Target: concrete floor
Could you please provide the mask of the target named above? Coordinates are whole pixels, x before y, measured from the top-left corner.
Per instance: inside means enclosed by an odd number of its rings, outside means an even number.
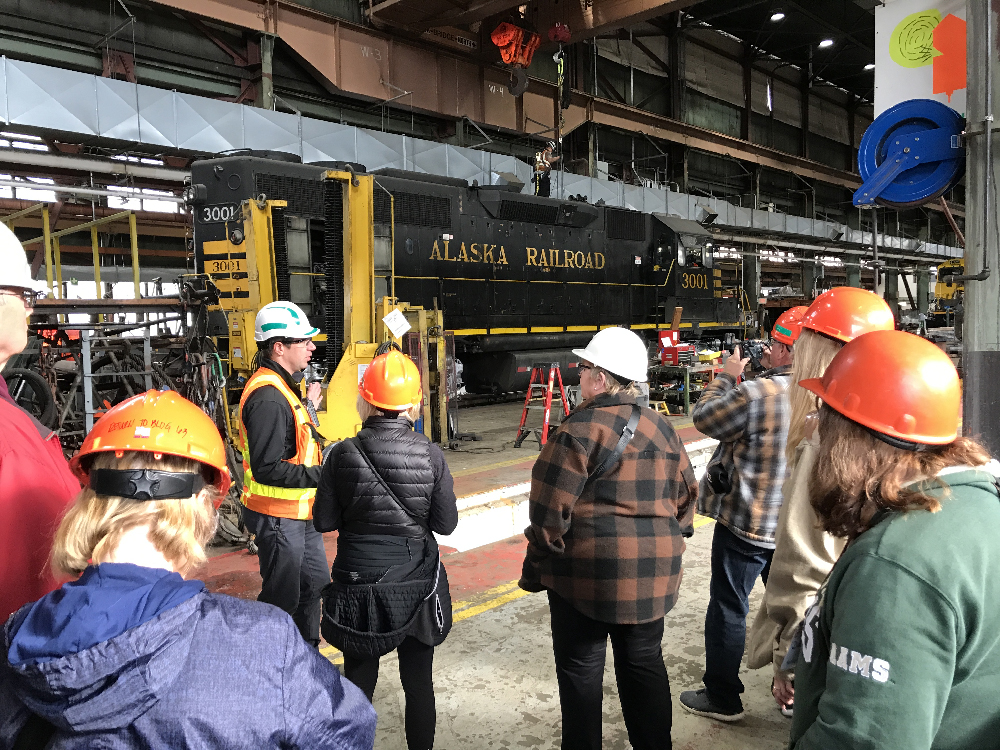
[[[506,403],[459,410],[459,430],[477,432],[483,440],[463,443],[459,451],[445,450],[462,510],[457,534],[440,539],[451,584],[455,625],[448,639],[436,650],[435,673],[438,721],[436,749],[449,750],[472,748],[559,748],[560,714],[545,594],[525,594],[515,586],[523,557],[524,539],[519,533],[526,524],[526,486],[538,448],[534,442],[513,449],[522,404]],[[769,694],[770,670],[744,671],[746,717],[738,724],[728,725],[690,715],[675,700],[680,691],[699,688],[704,665],[703,623],[708,597],[709,561],[713,523],[700,517],[684,558],[685,575],[677,605],[666,617],[663,650],[674,700],[674,749],[777,750],[786,746],[790,721],[781,716]],[[404,750],[403,716],[404,702],[395,654],[386,655],[373,701],[379,717],[375,750]],[[231,548],[216,550],[201,576],[212,590],[253,599],[261,589],[256,557]],[[605,677],[604,748],[629,748],[609,653]],[[685,416],[670,418],[692,457],[711,451]],[[516,485],[523,494],[485,502],[481,494]],[[341,654],[325,644],[321,651],[336,664],[342,664]],[[759,584],[751,598],[750,622],[754,618],[762,589]],[[335,533],[326,538],[329,560],[335,556]],[[476,526],[491,528],[469,534]]]
[[[464,748],[559,748],[560,710],[550,639],[548,605],[544,594],[528,594],[511,588],[508,602],[457,622],[446,642],[436,650],[435,670],[438,722],[436,749],[449,750]],[[676,701],[680,691],[699,687],[704,665],[703,620],[708,598],[709,558],[713,525],[705,522],[689,542],[684,561],[685,575],[678,604],[666,617],[663,650],[674,700],[673,746],[676,750],[723,749],[777,750],[786,746],[790,722],[779,713],[769,693],[770,670],[744,671],[746,717],[740,723],[728,725],[687,714]],[[403,728],[404,701],[395,655],[385,656],[373,701],[379,716],[375,750],[406,750]],[[609,650],[605,680],[604,747],[608,749],[630,748],[621,712]],[[759,583],[752,597],[751,622],[756,611],[762,589]]]
[[[478,441],[463,441],[458,450],[445,450],[445,455],[452,473],[456,476],[517,459],[532,460],[540,449],[532,436],[525,440],[520,448],[513,448],[523,407],[523,402],[508,402],[458,409],[458,429],[462,432],[472,432],[482,439]],[[691,418],[687,416],[668,416],[681,439],[686,443],[702,437],[693,427]],[[541,425],[540,412],[532,410],[528,415],[527,427]],[[552,409],[552,424],[557,425],[563,420],[562,410],[554,403]]]

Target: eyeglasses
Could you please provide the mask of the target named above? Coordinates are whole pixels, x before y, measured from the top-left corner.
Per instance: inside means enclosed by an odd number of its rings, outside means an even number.
[[[312,339],[305,338],[303,339],[286,339],[281,342],[287,346],[291,346],[303,344],[308,342]]]
[[[34,308],[38,299],[42,298],[44,294],[30,289],[12,288],[0,288],[0,295],[12,296],[21,298],[24,304],[25,308],[29,310]]]

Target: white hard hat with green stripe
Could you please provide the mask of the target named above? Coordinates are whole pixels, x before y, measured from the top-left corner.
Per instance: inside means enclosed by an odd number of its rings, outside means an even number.
[[[268,304],[261,308],[255,319],[255,341],[259,342],[278,337],[289,339],[304,339],[311,338],[320,333],[319,329],[312,326],[304,312],[294,303],[283,301],[276,301]]]

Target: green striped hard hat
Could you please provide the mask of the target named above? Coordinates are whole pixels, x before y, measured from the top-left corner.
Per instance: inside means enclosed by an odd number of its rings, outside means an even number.
[[[302,339],[311,338],[320,333],[319,329],[312,326],[304,312],[294,303],[283,301],[276,301],[268,304],[261,308],[255,319],[255,341],[260,342],[277,337],[292,339]]]

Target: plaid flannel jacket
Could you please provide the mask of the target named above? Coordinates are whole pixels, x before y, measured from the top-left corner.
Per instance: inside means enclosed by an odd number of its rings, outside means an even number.
[[[790,384],[789,367],[768,370],[758,378],[737,385],[731,375],[722,373],[707,386],[692,413],[695,427],[704,434],[720,441],[700,485],[698,512],[715,519],[743,538],[761,546],[773,548],[779,510],[782,502],[782,486],[786,470],[785,453],[790,417],[790,403],[787,391]],[[709,482],[709,473],[715,464],[722,464],[723,470],[731,479],[732,488],[727,494],[716,494]]]
[[[600,394],[575,410],[546,443],[533,467],[529,506],[528,546],[520,586],[529,591],[552,589],[586,616],[608,623],[632,624],[653,621],[663,616],[674,604],[681,579],[681,557],[686,545],[682,537],[692,536],[697,486],[687,453],[667,418],[644,407],[634,436],[618,462],[597,479],[588,483],[589,474],[613,451],[632,412],[633,396]]]

